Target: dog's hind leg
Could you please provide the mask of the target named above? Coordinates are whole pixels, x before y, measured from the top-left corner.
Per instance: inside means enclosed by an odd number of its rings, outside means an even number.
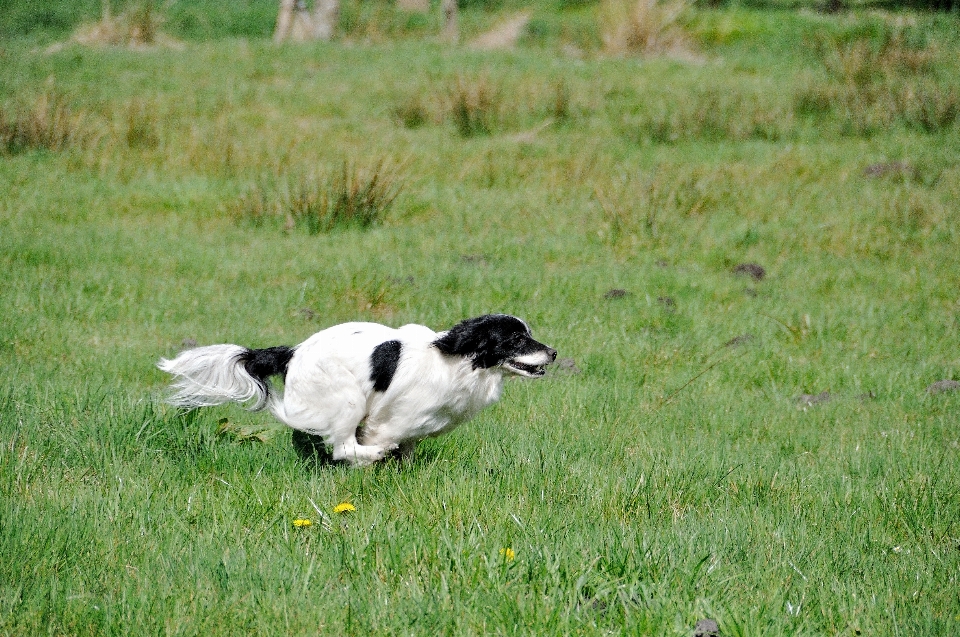
[[[269,405],[275,416],[290,427],[322,438],[326,447],[331,449],[333,461],[346,461],[354,465],[366,465],[383,459],[397,445],[362,445],[357,440],[356,433],[366,415],[366,400],[360,388],[342,387],[317,394],[299,394],[288,385],[283,400]]]
[[[400,444],[397,453],[402,462],[412,462],[417,444],[418,441],[414,440],[409,440]]]
[[[331,449],[333,461],[343,461],[358,466],[367,465],[382,460],[387,454],[396,449],[396,445],[363,445],[358,442],[355,433],[345,435],[321,422],[298,422],[294,425],[288,420],[287,424],[300,431],[322,437],[326,446]],[[354,426],[354,432],[361,421],[357,420]]]
[[[333,459],[336,461],[346,461],[354,465],[359,466],[370,464],[382,460],[392,449],[380,446],[368,445],[362,445],[358,443],[355,436],[347,440],[333,445]]]

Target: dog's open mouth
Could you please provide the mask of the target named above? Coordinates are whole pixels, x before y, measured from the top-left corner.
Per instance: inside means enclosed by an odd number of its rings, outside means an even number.
[[[512,360],[504,363],[504,367],[517,374],[522,376],[535,377],[542,377],[545,373],[545,365],[531,365]]]

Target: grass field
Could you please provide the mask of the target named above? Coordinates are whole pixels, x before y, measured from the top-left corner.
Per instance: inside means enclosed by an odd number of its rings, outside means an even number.
[[[861,12],[828,17],[805,11],[697,10],[684,21],[697,54],[684,60],[603,55],[591,3],[563,11],[539,9],[537,28],[513,51],[479,52],[400,31],[372,36],[370,29],[330,44],[277,47],[262,38],[205,40],[181,23],[182,48],[138,51],[70,46],[45,54],[55,35],[38,31],[0,44],[0,634],[586,634],[689,635],[698,619],[715,618],[723,635],[947,635],[960,630],[960,392],[929,393],[931,383],[960,376],[960,19]],[[360,469],[305,463],[270,417],[231,407],[179,413],[160,402],[167,379],[153,365],[190,343],[295,344],[325,326],[348,320],[427,324],[438,330],[485,311],[514,313],[576,366],[536,382],[510,382],[500,403],[450,435],[420,444],[414,461]],[[296,194],[335,181],[344,169],[361,181],[377,170],[399,193],[378,224],[331,229],[299,222]],[[763,266],[762,281],[734,272],[741,263]],[[478,29],[496,18],[476,10],[464,19]]]

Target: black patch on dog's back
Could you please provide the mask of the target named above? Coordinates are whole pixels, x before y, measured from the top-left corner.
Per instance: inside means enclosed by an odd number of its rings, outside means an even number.
[[[385,392],[389,386],[398,366],[402,348],[401,341],[391,340],[380,344],[374,348],[371,357],[371,380],[374,384],[374,391]]]
[[[239,360],[248,374],[261,383],[269,376],[280,375],[285,379],[289,363],[294,353],[294,348],[286,346],[277,346],[263,349],[248,349],[240,355]]]

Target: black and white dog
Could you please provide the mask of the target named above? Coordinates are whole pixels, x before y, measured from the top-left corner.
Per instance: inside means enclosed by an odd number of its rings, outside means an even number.
[[[465,320],[439,334],[424,326],[412,324],[395,329],[373,323],[350,322],[320,331],[296,347],[247,348],[228,344],[200,347],[184,351],[172,360],[161,359],[158,368],[175,376],[171,405],[193,408],[233,402],[250,403],[253,411],[267,407],[279,420],[295,430],[321,437],[335,459],[361,465],[377,462],[396,449],[409,458],[418,440],[450,431],[499,399],[505,374],[536,378],[544,375],[544,366],[556,360],[556,350],[533,339],[527,323],[511,315],[491,314]],[[280,375],[284,381],[283,395],[278,395],[267,379]]]

